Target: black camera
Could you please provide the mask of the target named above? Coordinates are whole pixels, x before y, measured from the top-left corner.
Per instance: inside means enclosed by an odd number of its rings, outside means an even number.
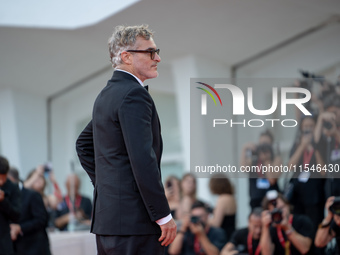
[[[302,81],[298,81],[300,82],[300,87],[308,90],[312,92],[312,88],[314,83],[318,83],[321,87],[321,92],[318,98],[322,101],[327,97],[332,94],[336,93],[336,85],[333,84],[327,81],[324,76],[316,75],[307,71],[299,70],[304,79]],[[308,109],[311,109],[311,101],[308,102],[303,105]]]
[[[257,155],[262,152],[263,153],[267,153],[269,152],[271,156],[272,161],[274,157],[274,152],[273,148],[271,144],[267,144],[266,143],[258,145],[256,151],[256,155]]]
[[[282,212],[282,210],[277,208],[274,208],[271,212],[271,214],[272,222],[276,224],[280,224],[283,219]]]
[[[197,216],[191,216],[191,220],[190,221],[195,224],[199,223],[200,222],[200,218]]]
[[[166,186],[167,188],[171,188],[172,187],[172,183],[169,179],[169,181],[167,181]]]
[[[332,123],[328,121],[324,121],[323,126],[325,128],[328,130],[331,130],[333,126],[333,124]]]
[[[333,203],[330,207],[330,211],[335,214],[340,215],[340,197],[335,197]]]
[[[247,155],[247,157],[251,157],[252,158],[252,162],[254,165],[257,164],[259,153],[263,153],[270,152],[272,161],[274,157],[274,151],[272,145],[268,144],[261,144],[257,146],[255,151],[250,150],[250,149],[246,151]]]
[[[324,81],[325,81],[325,77],[324,76],[316,75],[307,71],[301,70],[299,70],[300,74],[306,79],[310,79],[314,81],[319,82],[322,86]]]
[[[44,173],[48,174],[49,173],[53,170],[52,169],[51,163],[46,163],[44,166]]]
[[[303,135],[308,135],[312,133],[312,130],[305,130],[303,131],[302,132]]]
[[[257,146],[257,153],[262,152],[272,152],[273,150],[272,146],[270,144],[264,143],[265,144],[261,144]]]

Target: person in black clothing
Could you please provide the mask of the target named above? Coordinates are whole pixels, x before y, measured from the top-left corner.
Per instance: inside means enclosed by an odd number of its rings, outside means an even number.
[[[267,130],[260,134],[259,142],[258,145],[251,143],[245,145],[242,150],[240,166],[242,167],[253,166],[258,166],[259,171],[261,165],[265,165],[278,166],[282,164],[281,156],[275,156],[273,146],[274,142],[274,138],[272,134],[269,130]],[[262,200],[266,194],[267,190],[275,190],[279,191],[279,188],[277,184],[277,180],[281,173],[272,173],[268,172],[264,174],[260,171],[256,172],[251,172],[249,175],[249,187],[250,205],[252,210],[256,207],[260,207]]]
[[[257,207],[250,214],[248,218],[248,227],[237,230],[234,232],[230,240],[222,250],[221,255],[245,254],[256,255],[261,254],[261,249],[259,245],[261,235],[261,231],[262,227],[261,218],[262,208]]]
[[[324,162],[326,163],[327,171],[325,187],[326,197],[335,196],[340,196],[340,174],[339,170],[340,166],[340,95],[336,94],[333,94],[326,97],[324,101],[324,107],[325,111],[319,115],[317,123],[314,134],[314,138],[318,151],[325,151]]]
[[[334,254],[340,254],[340,219],[339,210],[335,211],[331,209],[332,204],[333,205],[335,197],[333,196],[332,196],[327,199],[325,206],[326,211],[327,209],[327,215],[319,226],[315,239],[315,246],[320,248],[325,247],[335,236],[337,243],[337,251],[333,251],[336,253]],[[339,196],[338,199],[340,199]]]
[[[48,215],[43,202],[42,196],[34,190],[26,189],[20,181],[18,171],[15,169],[11,169],[8,174],[8,177],[14,184],[18,185],[21,192],[21,216],[18,224],[14,223],[10,223],[12,241],[14,241],[15,254],[22,255],[50,255],[49,240],[46,231],[48,220]]]
[[[55,224],[58,229],[62,230],[80,230],[89,229],[92,210],[92,204],[90,199],[84,196],[79,193],[80,181],[77,175],[73,174],[69,175],[66,182],[67,194],[62,202],[58,206],[56,214]]]
[[[211,193],[218,195],[218,198],[213,212],[213,216],[209,222],[211,226],[215,227],[219,227],[224,229],[228,241],[235,230],[236,218],[236,210],[237,208],[235,199],[232,185],[226,175],[222,174],[216,174],[210,179],[209,186]]]
[[[316,123],[316,118],[313,116],[304,116],[301,121],[299,133],[297,141],[293,146],[290,153],[290,160],[287,166],[295,166],[297,170],[294,174],[290,182],[292,186],[289,196],[289,201],[292,206],[293,204],[293,214],[303,214],[308,216],[312,220],[314,227],[314,232],[317,232],[317,227],[322,220],[324,215],[324,207],[325,199],[324,188],[325,178],[324,180],[325,171],[315,172],[317,171],[306,171],[309,169],[315,169],[324,167],[323,152],[315,149],[313,145],[313,134]]]
[[[311,221],[307,216],[301,215],[294,215],[290,213],[290,206],[288,202],[281,194],[277,194],[277,198],[265,198],[263,202],[263,208],[266,210],[262,212],[262,232],[260,241],[261,251],[262,255],[274,254],[279,255],[289,254],[293,255],[302,254],[312,254],[310,252],[314,235],[313,230],[313,225]]]
[[[13,254],[13,244],[11,239],[10,230],[10,222],[19,222],[21,208],[20,199],[20,192],[18,187],[6,178],[9,170],[9,164],[6,158],[0,156],[0,255],[6,255]]]
[[[224,230],[220,228],[215,228],[210,226],[208,222],[209,210],[205,204],[198,201],[193,204],[191,212],[191,218],[190,216],[183,220],[182,224],[179,228],[180,230],[177,235],[174,241],[169,248],[168,253],[172,255],[178,254],[185,255],[195,255],[197,254],[202,255],[207,254],[214,255],[218,255],[226,242],[226,238]]]

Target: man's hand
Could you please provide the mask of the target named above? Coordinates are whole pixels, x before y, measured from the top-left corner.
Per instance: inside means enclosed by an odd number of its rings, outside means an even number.
[[[173,242],[176,236],[177,228],[175,221],[172,218],[169,222],[163,225],[160,225],[160,226],[162,233],[162,234],[158,241],[163,243],[160,244],[163,246],[167,246]]]
[[[82,209],[78,209],[74,212],[76,213],[74,214],[76,219],[79,221],[81,221],[85,219],[86,217],[86,216],[83,210]]]
[[[18,235],[21,234],[22,234],[21,227],[19,224],[10,224],[10,230],[11,240],[13,241],[17,240]]]
[[[234,255],[240,253],[235,249],[235,245],[233,243],[229,242],[224,246],[224,247],[221,252],[220,255]]]
[[[327,222],[327,223],[331,221],[333,217],[333,214],[331,210],[330,211],[330,206],[333,204],[334,200],[334,198],[336,197],[332,196],[328,198],[325,205],[325,209],[326,209],[328,213],[324,220],[325,221]],[[322,222],[324,223],[326,222]]]
[[[261,216],[262,216],[261,218],[262,226],[268,228],[270,227],[268,226],[270,226],[272,222],[272,218],[270,212],[268,210],[264,210],[266,211],[263,211]]]
[[[247,150],[256,151],[256,147],[257,148],[255,144],[253,143],[248,143],[244,145],[243,149],[246,151]]]
[[[281,226],[280,227],[285,231],[286,231],[292,228],[292,226],[290,222],[289,221],[289,215],[282,215],[283,217],[282,221],[278,224],[275,225],[275,227]]]
[[[230,250],[232,251],[226,250],[222,250],[221,255],[234,255],[240,253],[236,250]]]
[[[39,165],[36,169],[35,173],[38,175],[44,176],[45,165],[44,167],[44,165]]]
[[[335,236],[336,235],[334,231],[330,229],[330,224],[333,218],[333,214],[330,210],[329,207],[333,204],[335,196],[332,196],[327,199],[325,206],[325,208],[328,212],[326,216],[323,220],[320,225],[321,225],[317,230],[314,242],[316,247],[321,248],[321,247],[325,247]]]
[[[0,202],[4,200],[5,199],[5,195],[4,191],[0,189]]]

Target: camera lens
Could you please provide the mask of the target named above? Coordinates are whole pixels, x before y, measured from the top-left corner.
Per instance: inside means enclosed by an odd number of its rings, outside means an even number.
[[[199,221],[199,217],[195,216],[192,216],[191,218],[191,222],[195,224],[197,224]]]
[[[335,197],[334,200],[333,204],[330,206],[330,210],[335,214],[340,215],[340,197]]]
[[[282,219],[283,219],[282,214],[282,210],[275,208],[271,213],[272,218],[272,222],[277,224],[281,223]]]
[[[333,126],[331,122],[325,121],[323,125],[324,127],[325,128],[329,130],[333,128],[331,127]]]

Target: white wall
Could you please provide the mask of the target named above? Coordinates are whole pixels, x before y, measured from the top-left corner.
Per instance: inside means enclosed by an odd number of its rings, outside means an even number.
[[[10,162],[12,164],[18,167],[21,167],[19,148],[19,144],[17,130],[18,127],[16,121],[15,108],[14,103],[13,94],[10,89],[0,91],[0,148],[1,154],[7,158]]]
[[[10,90],[8,89],[0,92],[0,136],[1,154],[8,158],[8,159],[12,167],[17,167],[20,172],[21,178],[26,178],[28,172],[39,164],[44,164],[47,160],[47,145],[46,141],[47,135],[46,101],[44,98],[25,91]]]
[[[93,104],[97,95],[111,77],[112,73],[109,71],[101,75],[64,95],[57,98],[52,101],[52,109],[51,113],[52,121],[52,158],[55,174],[58,182],[64,194],[66,194],[65,183],[66,178],[71,172],[71,162],[74,163],[76,173],[80,176],[82,184],[81,185],[81,192],[91,198],[93,189],[89,179],[85,172],[81,167],[75,151],[75,143],[78,136],[87,123],[91,118]]]

